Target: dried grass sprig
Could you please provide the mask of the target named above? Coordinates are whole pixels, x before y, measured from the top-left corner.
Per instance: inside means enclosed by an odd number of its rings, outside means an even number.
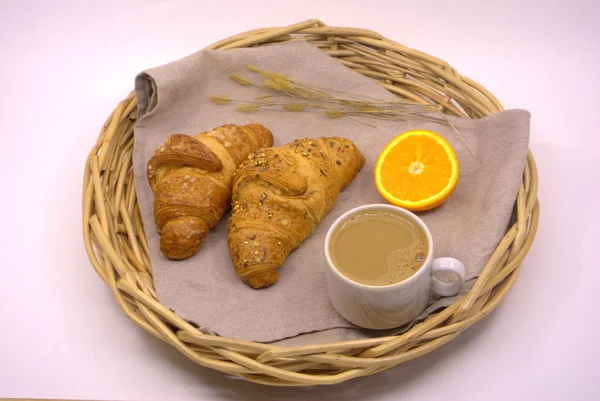
[[[457,125],[452,123],[442,111],[442,105],[426,104],[400,100],[394,101],[389,101],[370,96],[337,90],[296,81],[285,75],[274,71],[264,70],[252,65],[246,65],[247,70],[259,75],[261,79],[259,83],[237,74],[229,74],[230,78],[243,86],[252,86],[272,92],[257,97],[252,101],[236,100],[224,95],[211,95],[210,100],[217,104],[237,103],[236,110],[246,112],[253,112],[259,110],[280,110],[296,112],[301,112],[310,109],[316,109],[323,110],[324,115],[330,118],[347,118],[357,122],[372,126],[363,119],[375,119],[425,122],[449,125],[474,156],[475,151],[458,129]],[[297,100],[293,102],[280,101],[285,97]]]

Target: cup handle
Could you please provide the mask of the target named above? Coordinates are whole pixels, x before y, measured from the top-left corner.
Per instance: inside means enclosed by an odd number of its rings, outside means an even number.
[[[459,260],[448,257],[434,259],[433,263],[431,281],[432,279],[432,291],[438,295],[445,297],[457,295],[465,282],[466,273],[464,265]],[[458,277],[457,281],[450,283],[446,283],[439,280],[434,277],[435,273],[442,272],[447,272],[449,271],[455,273]]]

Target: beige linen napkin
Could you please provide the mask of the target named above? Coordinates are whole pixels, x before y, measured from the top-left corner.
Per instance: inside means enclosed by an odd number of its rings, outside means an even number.
[[[370,79],[352,71],[309,44],[293,43],[258,48],[221,51],[201,51],[169,64],[148,70],[137,76],[135,88],[139,106],[139,118],[135,131],[134,169],[136,189],[150,252],[156,290],[161,303],[185,319],[195,322],[205,331],[228,337],[265,342],[287,339],[279,344],[301,344],[362,338],[382,333],[358,329],[338,315],[329,302],[325,278],[326,264],[322,248],[327,229],[337,217],[355,206],[372,203],[386,203],[374,186],[373,170],[378,154],[391,139],[409,129],[421,128],[435,131],[447,138],[457,152],[461,173],[457,187],[448,201],[434,210],[420,214],[431,230],[435,243],[435,256],[451,256],[459,259],[465,264],[471,284],[507,230],[523,170],[528,146],[530,114],[526,111],[516,110],[503,112],[475,121],[452,119],[477,153],[474,157],[449,126],[430,123],[370,120],[375,128],[345,119],[330,119],[317,112],[259,111],[252,113],[237,112],[232,105],[215,105],[207,99],[211,94],[227,94],[233,98],[250,100],[263,93],[257,88],[238,85],[227,76],[232,72],[251,78],[253,74],[244,68],[249,64],[288,75],[293,79],[322,86],[392,100],[396,97]],[[196,134],[226,123],[245,124],[257,121],[272,130],[276,147],[301,137],[342,136],[355,142],[366,158],[365,167],[341,194],[334,208],[302,245],[290,255],[281,269],[278,283],[266,289],[254,290],[242,282],[236,275],[228,255],[227,240],[227,216],[211,231],[198,255],[183,261],[169,261],[159,251],[159,239],[153,219],[153,195],[146,180],[146,165],[153,152],[168,135],[175,133]],[[422,316],[455,300],[446,298],[433,302]]]

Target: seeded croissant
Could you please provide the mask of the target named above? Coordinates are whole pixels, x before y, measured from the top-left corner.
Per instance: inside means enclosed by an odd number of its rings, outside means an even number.
[[[232,193],[232,214],[229,222],[228,243],[231,260],[239,277],[254,288],[269,286],[278,280],[278,268],[282,266],[289,253],[299,246],[333,207],[341,190],[351,182],[364,164],[364,158],[353,142],[343,138],[329,137],[314,139],[301,139],[280,148],[262,149],[253,153],[240,166],[234,177]]]
[[[154,218],[160,237],[160,248],[164,255],[171,259],[185,259],[197,253],[211,228],[217,224],[230,206],[232,177],[239,164],[253,151],[273,144],[272,133],[260,124],[256,123],[244,126],[225,125],[200,134],[194,137],[182,134],[170,135],[154,153],[148,164],[147,176],[150,186],[155,193],[154,206]]]

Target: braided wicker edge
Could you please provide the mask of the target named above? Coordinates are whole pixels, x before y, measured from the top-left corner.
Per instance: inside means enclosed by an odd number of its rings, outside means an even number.
[[[98,274],[111,289],[118,303],[129,318],[147,332],[171,345],[197,364],[262,384],[282,386],[317,385],[332,384],[376,373],[429,352],[448,342],[496,308],[514,284],[522,262],[534,240],[539,218],[539,205],[537,199],[538,175],[533,155],[529,151],[520,188],[515,202],[514,221],[470,291],[464,298],[421,322],[402,335],[306,346],[284,347],[226,338],[203,333],[159,303],[153,286],[151,265],[135,192],[132,167],[133,131],[137,113],[135,94],[131,93],[111,114],[105,123],[86,163],[83,187],[83,233],[86,250],[92,265]],[[444,61],[396,43],[368,30],[325,26],[320,20],[310,20],[285,27],[259,29],[239,34],[215,43],[207,48],[222,50],[301,40],[309,42],[352,69],[376,80],[384,87],[400,97],[422,103],[439,104],[445,113],[468,118],[480,118],[502,110],[500,102],[481,85],[459,74]]]

